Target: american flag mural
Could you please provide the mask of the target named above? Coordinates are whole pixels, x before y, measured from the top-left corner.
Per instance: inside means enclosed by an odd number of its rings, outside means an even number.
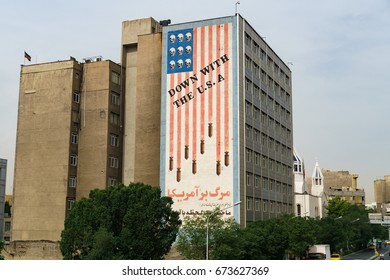
[[[233,86],[232,69],[233,61],[232,22],[222,23],[167,31],[164,42],[166,51],[163,55],[166,63],[166,68],[163,77],[166,86],[162,92],[166,108],[162,111],[164,115],[165,130],[163,134],[165,146],[165,154],[162,159],[164,168],[164,185],[165,195],[172,197],[174,201],[174,207],[183,215],[195,215],[208,210],[213,210],[216,206],[227,207],[233,204],[233,166],[232,162],[233,98]]]

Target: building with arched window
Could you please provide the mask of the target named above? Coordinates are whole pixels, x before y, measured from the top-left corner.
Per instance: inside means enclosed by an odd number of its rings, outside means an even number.
[[[294,148],[294,198],[295,208],[294,212],[296,216],[318,218],[322,218],[325,213],[326,197],[324,192],[323,181],[323,175],[319,166],[318,162],[316,162],[312,177],[311,190],[306,182],[304,162]]]

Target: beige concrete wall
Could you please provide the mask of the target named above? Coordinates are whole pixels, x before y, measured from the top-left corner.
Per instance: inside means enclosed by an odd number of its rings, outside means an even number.
[[[127,185],[131,182],[134,182],[135,148],[135,131],[136,121],[135,117],[137,100],[136,99],[137,73],[137,46],[126,47],[125,50],[126,68],[125,73],[126,73],[125,96],[124,95],[125,102],[124,106],[125,110],[124,115],[124,125],[123,146],[124,144],[123,153],[123,183]]]
[[[142,97],[138,92],[140,89],[143,93],[158,95],[161,91],[159,88],[158,92],[148,93],[148,90],[156,90],[156,85],[154,81],[150,88],[149,86],[145,89],[141,87],[147,85],[152,76],[159,74],[153,80],[161,80],[161,72],[156,71],[155,67],[161,68],[161,39],[159,43],[160,49],[155,46],[148,46],[147,43],[156,43],[153,38],[151,42],[146,39],[142,42],[142,51],[138,36],[143,35],[152,34],[161,32],[162,28],[153,18],[146,18],[122,22],[122,65],[125,67],[126,79],[124,99],[125,101],[124,110],[123,161],[123,183],[128,184],[132,182],[143,180],[148,171],[137,167],[137,171],[142,173],[139,178],[136,174],[136,159],[143,159],[138,156],[136,157],[137,150],[143,147],[136,143],[140,143],[136,138],[136,131],[141,126],[146,124],[141,110],[145,109],[142,103],[146,102],[142,99],[139,102],[138,98]],[[155,56],[160,57],[160,61],[158,65],[147,65],[146,61],[152,62],[156,62]],[[139,68],[139,64],[147,67],[144,69]],[[137,165],[146,166],[137,161]],[[150,52],[146,52],[150,49],[157,53]],[[139,59],[139,49],[142,53]],[[141,138],[147,140],[143,135]],[[155,182],[153,178],[150,182]],[[144,77],[147,80],[143,81]],[[146,112],[145,115],[150,114]],[[158,162],[159,156],[156,160]],[[137,74],[141,71],[140,75]],[[160,183],[156,181],[156,184]]]
[[[347,187],[352,188],[352,180],[353,176],[357,176],[351,174],[347,171],[338,171],[322,170],[322,171],[324,178],[324,187],[327,191],[330,187],[334,189],[338,188]]]
[[[374,197],[376,202],[379,203],[384,203],[386,194],[386,184],[385,180],[375,180],[374,183]]]
[[[6,260],[59,260],[63,259],[59,246],[59,242],[51,241],[15,241],[10,244],[6,245],[2,253]]]
[[[59,240],[63,225],[65,216],[69,159],[70,132],[74,68],[81,68],[74,60],[38,65],[22,66],[20,86],[16,148],[12,232],[12,240]]]
[[[385,192],[384,201],[385,199],[384,203],[390,203],[390,176],[386,175],[385,177],[384,175],[385,185]]]
[[[161,51],[162,45],[161,33],[155,34],[139,36],[139,45],[137,64],[137,85],[136,96],[137,102],[136,111],[135,148],[135,160],[136,164],[134,170],[134,180],[137,182],[143,182],[155,186],[159,186],[160,158],[160,136],[161,104],[161,67],[162,53]]]
[[[138,44],[138,36],[141,35],[149,34],[158,32],[162,32],[162,28],[158,22],[153,19],[154,18],[148,17],[150,18],[145,18],[133,20],[126,21],[122,22],[122,45]]]
[[[90,190],[95,188],[104,189],[107,183],[106,179],[107,173],[107,158],[108,126],[110,114],[109,109],[109,96],[110,92],[109,88],[110,76],[110,72],[109,61],[88,63],[84,64],[84,79],[81,97],[81,128],[79,134],[79,143],[78,152],[79,158],[77,179],[76,198],[88,197]]]

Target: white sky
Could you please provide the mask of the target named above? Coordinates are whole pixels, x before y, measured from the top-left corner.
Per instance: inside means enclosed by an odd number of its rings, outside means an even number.
[[[390,62],[390,0],[330,0],[326,1],[312,0],[241,0],[237,10],[259,33],[285,62],[292,62],[294,145],[305,162],[306,174],[311,175],[317,158],[321,168],[332,170],[345,170],[359,174],[358,185],[366,190],[366,202],[373,202],[373,181],[389,174],[390,144],[390,131],[387,126],[390,116],[389,73],[386,69]],[[30,53],[33,62],[40,63],[68,59],[70,55],[80,61],[85,57],[100,55],[119,63],[121,40],[121,21],[152,16],[157,20],[170,19],[175,23],[232,15],[235,11],[236,1],[226,0],[168,1],[146,0],[140,1],[116,0],[104,1],[46,0],[22,1],[1,1],[0,31],[2,60],[0,64],[0,158],[8,159],[7,193],[12,193],[20,65],[24,63],[23,52]]]

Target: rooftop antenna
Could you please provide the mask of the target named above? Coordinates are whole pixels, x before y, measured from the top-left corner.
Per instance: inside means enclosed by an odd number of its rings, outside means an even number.
[[[237,10],[238,6],[240,3],[240,1],[237,1],[235,4],[235,14],[237,14]]]

